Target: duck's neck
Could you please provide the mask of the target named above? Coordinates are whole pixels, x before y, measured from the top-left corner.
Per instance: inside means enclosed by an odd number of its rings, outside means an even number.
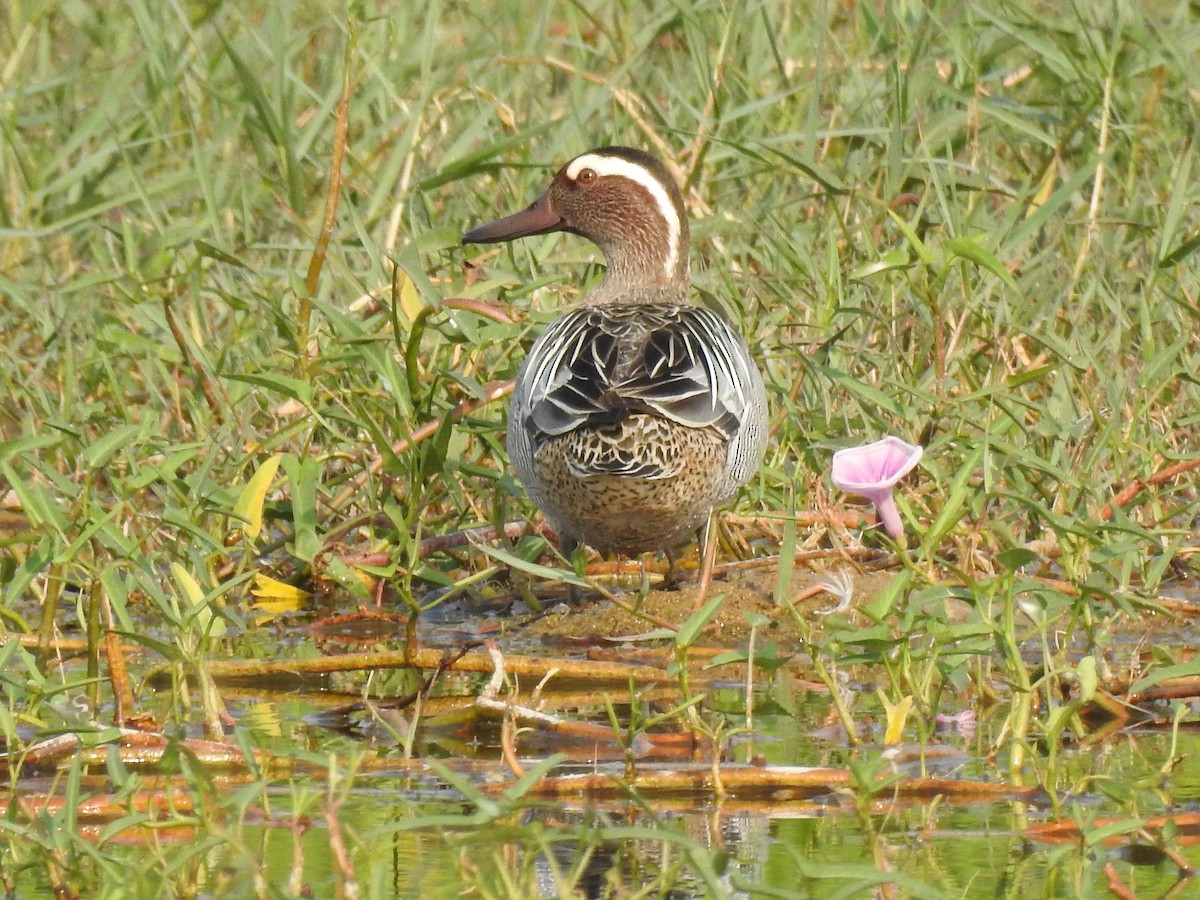
[[[672,248],[666,234],[642,235],[637,241],[624,240],[617,246],[601,246],[607,265],[605,277],[601,284],[587,295],[584,302],[590,305],[609,303],[686,303],[691,284],[687,227],[676,238],[677,246]]]

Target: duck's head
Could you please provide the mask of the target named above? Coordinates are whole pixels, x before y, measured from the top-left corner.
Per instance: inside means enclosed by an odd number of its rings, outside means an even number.
[[[689,280],[689,230],[680,190],[664,165],[653,156],[633,148],[612,146],[595,149],[576,157],[560,169],[548,189],[530,206],[515,214],[475,228],[462,237],[463,243],[492,243],[557,231],[578,234],[599,245],[608,263],[607,284],[640,288],[658,285],[686,285]]]

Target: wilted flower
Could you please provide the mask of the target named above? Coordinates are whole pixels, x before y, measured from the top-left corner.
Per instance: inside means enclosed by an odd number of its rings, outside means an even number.
[[[956,731],[965,737],[969,738],[973,737],[976,731],[976,715],[973,710],[967,709],[955,714],[937,714],[935,718],[935,731],[940,732],[951,730]]]
[[[891,435],[873,443],[837,451],[833,457],[831,475],[834,485],[845,492],[867,498],[874,504],[885,532],[895,540],[903,534],[903,525],[893,495],[894,485],[918,464],[924,450]]]
[[[854,583],[852,575],[846,570],[839,570],[830,576],[828,580],[817,585],[828,593],[838,598],[838,602],[836,606],[830,609],[817,611],[817,615],[826,615],[832,613],[843,613],[849,608],[853,598],[854,590]]]

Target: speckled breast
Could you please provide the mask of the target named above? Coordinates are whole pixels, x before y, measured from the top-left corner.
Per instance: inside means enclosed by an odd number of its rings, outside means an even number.
[[[551,525],[565,538],[583,542],[599,551],[631,554],[675,548],[693,539],[706,522],[712,507],[728,499],[727,442],[713,429],[691,429],[650,415],[639,415],[595,429],[582,429],[547,441],[534,453],[532,480],[528,485]]]

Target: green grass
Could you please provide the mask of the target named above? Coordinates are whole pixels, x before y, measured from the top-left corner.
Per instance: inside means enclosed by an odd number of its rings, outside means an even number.
[[[1105,520],[1098,514],[1122,489],[1200,451],[1200,170],[1194,142],[1200,82],[1200,24],[1194,4],[967,2],[814,5],[694,0],[643,4],[281,4],[17,3],[0,18],[0,496],[24,518],[0,535],[0,613],[10,631],[34,630],[49,609],[62,629],[88,629],[85,596],[122,631],[149,634],[170,660],[276,650],[211,632],[213,614],[242,626],[247,585],[267,546],[273,574],[363,588],[329,550],[385,550],[391,584],[412,604],[421,585],[461,577],[461,557],[418,558],[420,538],[532,514],[506,465],[502,402],[482,403],[451,424],[450,411],[514,375],[531,337],[600,275],[597,252],[579,238],[548,236],[483,250],[458,245],[463,230],[531,202],[561,163],[594,145],[629,142],[669,157],[686,180],[697,286],[746,333],[768,381],[774,427],[766,462],[737,509],[773,513],[840,503],[825,474],[834,449],[892,433],[926,445],[925,461],[905,492],[913,574],[879,612],[896,647],[940,624],[930,610],[948,594],[968,596],[978,612],[969,648],[972,679],[1014,675],[1012,597],[1029,596],[1103,650],[1111,616],[1140,608],[1181,574],[1194,574],[1200,499],[1195,471],[1147,488]],[[49,698],[85,687],[86,675],[57,682],[29,657],[2,683],[6,737],[59,724]],[[887,684],[933,713],[941,686],[967,677],[926,646],[927,657],[890,661]],[[233,511],[256,469],[281,453],[260,541],[227,542],[241,523]],[[10,850],[3,864],[85,871],[106,886],[122,871],[98,850]],[[334,228],[323,263],[306,284],[334,179],[337,106],[349,82],[348,131]],[[493,303],[514,321],[439,304],[450,297]],[[435,435],[395,455],[389,447],[436,421]],[[1038,571],[1069,582],[1079,594],[1028,580]],[[173,715],[192,725],[196,715],[177,697]],[[530,562],[545,546],[532,539],[518,549]],[[178,860],[157,860],[147,870],[176,873]]]

